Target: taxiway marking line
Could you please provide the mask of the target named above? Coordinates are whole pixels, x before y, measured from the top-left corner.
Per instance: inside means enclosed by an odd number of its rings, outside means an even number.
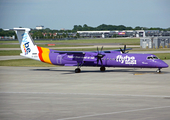
[[[148,108],[138,109],[123,111],[114,112],[106,113],[96,114],[88,115],[73,117],[68,118],[56,119],[59,120],[66,120],[77,119],[82,118],[93,117],[107,115],[119,114],[124,113],[136,112],[141,111],[151,110],[158,109],[170,108],[170,106],[164,106],[160,107],[156,107]]]
[[[52,95],[82,95],[97,96],[110,96],[125,97],[143,97],[158,98],[170,98],[170,96],[162,95],[140,95],[126,94],[102,94],[88,93],[55,93],[41,92],[0,92],[0,94],[37,94]]]

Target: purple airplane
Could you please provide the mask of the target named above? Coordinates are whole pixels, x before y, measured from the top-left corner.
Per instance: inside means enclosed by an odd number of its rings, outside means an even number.
[[[151,54],[132,54],[125,51],[131,49],[126,49],[126,45],[125,44],[124,49],[117,50],[103,51],[102,52],[103,46],[99,52],[98,48],[97,47],[97,51],[92,51],[88,52],[84,51],[59,51],[46,48],[40,47],[34,44],[34,42],[29,33],[30,29],[28,28],[15,28],[11,30],[13,30],[16,32],[20,45],[22,52],[20,55],[28,58],[36,60],[55,65],[68,66],[77,66],[76,70],[75,68],[75,73],[80,73],[81,71],[80,67],[85,66],[95,66],[100,67],[100,71],[106,71],[105,67],[123,67],[144,68],[157,68],[159,69],[155,72],[161,73],[161,68],[167,68],[168,66],[165,62],[159,59],[155,55]]]

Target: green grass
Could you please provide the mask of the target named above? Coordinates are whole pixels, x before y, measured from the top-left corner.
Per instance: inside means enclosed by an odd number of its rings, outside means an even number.
[[[18,43],[18,40],[12,40],[10,41],[0,41],[0,43]]]
[[[73,40],[62,40],[48,41],[35,41],[36,43],[47,42],[53,42],[54,44],[54,42],[58,43],[56,42],[65,43],[120,43],[130,45],[139,45],[140,43],[140,39],[138,38],[111,38],[107,39],[87,39]]]
[[[0,50],[0,56],[7,56],[16,55],[20,55],[21,51],[22,50]]]
[[[61,44],[57,44],[54,46],[48,46],[48,44],[39,44],[36,46],[45,47],[50,47],[48,48],[53,47],[80,47],[91,46],[89,45],[67,45],[63,44],[59,45]]]
[[[17,45],[11,44],[0,44],[0,48],[20,48],[20,45],[18,43]]]
[[[149,49],[139,48],[134,48],[130,51],[170,51],[170,48],[163,48],[155,49],[151,49],[147,48]]]
[[[162,60],[170,59],[170,53],[154,53],[154,55],[155,55]]]
[[[130,45],[139,45],[140,43],[140,39],[138,38],[107,38],[105,39],[87,39],[71,40],[45,40],[47,41],[41,40],[35,40],[35,43],[47,43],[45,42],[50,43],[120,43]],[[18,41],[0,41],[0,43],[18,43]]]
[[[48,46],[48,44],[38,44],[38,46],[45,47],[78,47],[91,46],[89,45],[68,45],[60,44],[62,45],[57,44],[54,46]],[[20,48],[20,45],[18,44],[0,44],[0,48]]]
[[[33,67],[31,66],[38,67],[55,67],[55,65],[53,65],[49,64],[34,60],[30,59],[19,59],[15,60],[6,60],[0,61],[0,66],[20,66]]]

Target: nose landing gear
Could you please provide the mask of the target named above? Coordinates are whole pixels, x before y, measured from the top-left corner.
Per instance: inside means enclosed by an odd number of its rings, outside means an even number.
[[[159,73],[161,73],[161,68],[158,68],[156,72]]]

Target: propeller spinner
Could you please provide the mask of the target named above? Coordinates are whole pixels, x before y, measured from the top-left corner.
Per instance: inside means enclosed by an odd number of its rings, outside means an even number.
[[[101,53],[103,49],[103,45],[101,49],[100,51],[100,53],[98,48],[97,46],[97,51],[98,53],[96,57],[97,57],[97,67],[100,59],[100,61],[102,66],[103,66],[103,63],[101,58],[102,58],[106,55],[101,54]]]

